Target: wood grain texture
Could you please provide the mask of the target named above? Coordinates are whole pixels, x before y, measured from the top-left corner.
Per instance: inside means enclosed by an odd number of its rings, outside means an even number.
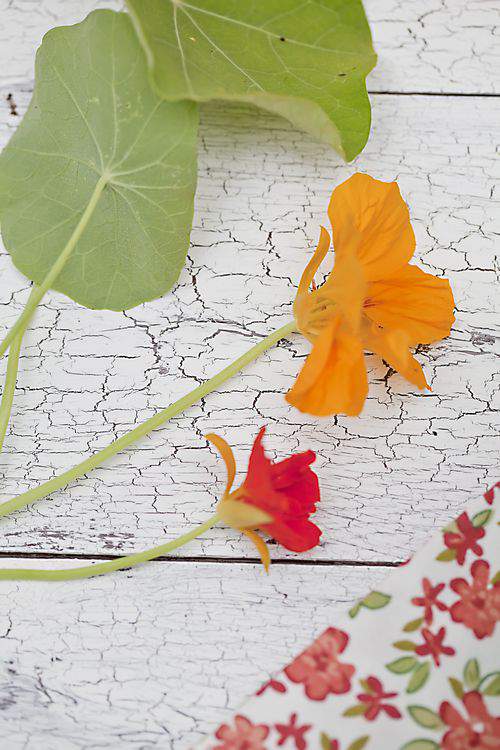
[[[32,585],[1,582],[0,595],[0,628],[2,663],[0,670],[0,734],[5,750],[85,750],[127,748],[140,749],[190,747],[221,720],[230,716],[243,699],[305,646],[357,598],[386,575],[385,569],[276,565],[268,577],[258,565],[219,564],[151,563],[143,568],[77,583]],[[6,563],[11,566],[27,564],[13,560]]]

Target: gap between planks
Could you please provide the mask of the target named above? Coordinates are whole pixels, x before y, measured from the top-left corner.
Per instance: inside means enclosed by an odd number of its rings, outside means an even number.
[[[272,558],[272,565],[299,566],[318,566],[355,567],[364,568],[371,567],[396,568],[400,566],[403,561],[371,561],[349,560],[312,560],[302,559]],[[105,561],[118,559],[124,555],[114,555],[79,553],[26,552],[0,551],[0,559],[22,559],[61,560]],[[240,564],[260,564],[261,560],[256,557],[228,557],[206,556],[161,556],[148,562],[189,563]],[[122,570],[129,570],[132,568],[125,568]]]
[[[373,91],[368,88],[367,93],[371,96],[415,96],[438,97],[454,97],[459,98],[463,97],[486,98],[499,98],[500,94],[492,92],[477,93],[473,92],[444,92],[422,91],[406,91],[402,92],[388,91]]]

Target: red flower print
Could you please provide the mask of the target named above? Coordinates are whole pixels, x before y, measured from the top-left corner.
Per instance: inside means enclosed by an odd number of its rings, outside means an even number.
[[[500,481],[498,482],[497,482],[484,493],[484,498],[489,505],[492,505],[495,497],[495,490],[500,487]]]
[[[356,669],[350,664],[341,663],[337,658],[345,649],[350,638],[346,633],[335,628],[329,628],[308,648],[293,661],[285,670],[286,675],[292,682],[304,684],[305,693],[311,700],[322,701],[330,694],[342,694],[349,691],[351,684],[350,680]]]
[[[431,655],[436,666],[440,666],[440,655],[447,655],[451,656],[456,653],[454,648],[443,644],[444,639],[446,635],[446,631],[444,627],[441,627],[435,636],[428,628],[422,628],[421,632],[424,640],[423,644],[416,647],[415,653],[421,656]]]
[[[401,719],[401,714],[396,707],[383,702],[389,698],[395,698],[398,693],[385,693],[381,682],[376,677],[370,676],[364,681],[369,692],[365,693],[360,693],[357,697],[361,703],[365,703],[368,707],[364,714],[365,719],[372,721],[377,718],[380,712],[384,712],[393,719]]]
[[[217,507],[219,517],[229,525],[242,530],[255,544],[266,567],[269,562],[269,554],[264,541],[253,531],[258,527],[290,551],[301,552],[311,549],[319,543],[321,530],[308,519],[315,511],[320,498],[318,479],[310,467],[316,457],[313,451],[298,453],[276,463],[266,457],[262,443],[266,428],[262,428],[254,441],[244,482],[238,489],[232,490],[236,469],[232,449],[224,439],[214,433],[205,436],[219,451],[226,464],[228,477],[225,492]]]
[[[463,512],[456,521],[458,528],[458,532],[451,532],[449,531],[444,533],[444,543],[449,548],[455,550],[456,554],[456,559],[459,565],[463,565],[468,550],[470,550],[478,556],[483,555],[483,548],[478,544],[478,540],[485,536],[484,528],[475,528],[471,522],[467,513]]]
[[[450,588],[461,597],[450,608],[450,614],[453,621],[459,623],[472,630],[477,639],[481,639],[492,635],[495,629],[496,623],[500,621],[500,581],[494,584],[489,584],[490,566],[486,560],[476,560],[471,566],[470,571],[472,578],[472,584],[462,578],[456,578],[451,581]]]
[[[263,743],[269,733],[269,727],[263,724],[254,725],[245,717],[241,715],[236,715],[234,721],[235,727],[233,728],[225,724],[220,727],[215,734],[218,740],[222,740],[222,744],[215,746],[213,750],[266,750],[265,745]]]
[[[283,683],[275,679],[271,679],[264,683],[261,687],[256,693],[256,696],[259,696],[263,694],[269,689],[276,691],[274,692],[284,693],[287,691],[286,687]]]
[[[308,724],[301,726],[297,726],[297,713],[292,713],[288,724],[276,724],[275,727],[280,735],[277,745],[281,746],[290,738],[294,740],[296,750],[305,750],[307,743],[303,735],[310,729],[312,725]]]
[[[468,717],[464,719],[457,709],[447,701],[441,703],[439,711],[440,719],[450,728],[442,738],[440,746],[443,750],[492,750],[500,747],[500,719],[490,715],[479,692],[473,691],[465,694],[462,699]]]
[[[422,581],[423,597],[413,597],[410,602],[416,606],[424,606],[424,619],[427,624],[431,624],[433,620],[433,608],[434,606],[441,611],[447,610],[447,606],[437,598],[440,592],[445,588],[445,584],[441,583],[433,587],[428,578],[423,578]]]

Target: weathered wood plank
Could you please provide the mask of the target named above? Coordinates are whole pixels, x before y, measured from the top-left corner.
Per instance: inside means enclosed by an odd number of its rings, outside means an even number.
[[[459,93],[498,93],[498,9],[496,0],[420,0],[416,2],[401,0],[365,0],[364,5],[371,24],[375,47],[379,56],[378,66],[369,79],[370,91],[412,92],[417,91]],[[1,0],[0,53],[0,82],[12,85],[32,80],[34,53],[45,32],[54,26],[78,22],[94,8],[101,7],[120,9],[123,4],[118,0],[18,0]]]
[[[284,664],[353,602],[388,574],[383,568],[361,568],[275,565],[267,577],[259,566],[228,564],[152,563],[142,568],[82,582],[59,584],[0,582],[0,737],[7,750],[37,750],[44,746],[53,750],[187,748],[227,716],[273,672]],[[2,560],[1,565],[26,567],[26,560]],[[51,562],[41,562],[39,567],[55,565]]]
[[[498,368],[494,358],[494,334],[498,321],[494,263],[498,210],[494,189],[500,103],[498,99],[374,96],[374,129],[366,150],[353,166],[344,166],[330,150],[268,115],[233,107],[208,107],[203,110],[197,207],[189,262],[173,295],[123,314],[87,311],[56,294],[48,294],[25,341],[11,430],[0,463],[5,498],[64,469],[180,396],[288,318],[299,275],[318,234],[332,187],[358,168],[385,180],[397,178],[411,209],[418,242],[416,258],[426,269],[451,277],[459,309],[452,337],[418,355],[432,383],[432,393],[419,394],[369,356],[370,395],[362,418],[314,420],[289,409],[283,399],[309,348],[298,336],[273,351],[204,402],[68,490],[3,524],[3,549],[98,552],[139,550],[206,518],[222,487],[223,467],[203,441],[204,432],[218,430],[234,445],[242,467],[258,425],[269,424],[268,446],[282,455],[298,448],[316,448],[324,497],[318,519],[326,534],[317,558],[401,560],[424,540],[431,529],[445,522],[495,476],[498,416],[494,404]],[[1,256],[0,323],[12,323],[27,295],[27,285],[4,252]],[[249,545],[223,530],[190,547],[186,554],[249,555]],[[4,116],[1,137],[5,141],[16,117]],[[19,92],[19,109],[24,111],[28,96]]]

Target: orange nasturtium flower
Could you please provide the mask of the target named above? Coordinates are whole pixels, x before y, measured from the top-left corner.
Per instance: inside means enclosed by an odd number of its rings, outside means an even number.
[[[415,250],[415,237],[410,221],[408,208],[401,196],[396,182],[386,183],[359,172],[333,190],[328,210],[331,224],[335,261],[333,270],[322,287],[316,288],[314,277],[330,246],[330,234],[322,226],[318,247],[303,273],[294,305],[294,312],[298,328],[314,346],[287,398],[288,402],[303,412],[319,416],[335,414],[359,415],[365,402],[368,386],[364,355],[365,349],[380,355],[390,366],[419,388],[428,387],[422,368],[408,349],[419,344],[427,344],[447,336],[454,320],[454,300],[448,281],[429,274],[409,263]]]
[[[217,515],[223,522],[244,533],[255,545],[267,571],[271,559],[266,543],[254,530],[258,528],[291,551],[302,552],[311,549],[319,543],[321,530],[308,519],[316,510],[316,505],[320,499],[318,480],[310,466],[315,460],[315,453],[311,451],[295,454],[284,460],[274,463],[266,457],[262,444],[265,428],[261,428],[254,442],[245,480],[239,488],[232,490],[236,469],[234,456],[231,448],[225,440],[216,434],[209,434],[205,436],[218,450],[225,463],[227,471],[226,488],[217,508]]]

